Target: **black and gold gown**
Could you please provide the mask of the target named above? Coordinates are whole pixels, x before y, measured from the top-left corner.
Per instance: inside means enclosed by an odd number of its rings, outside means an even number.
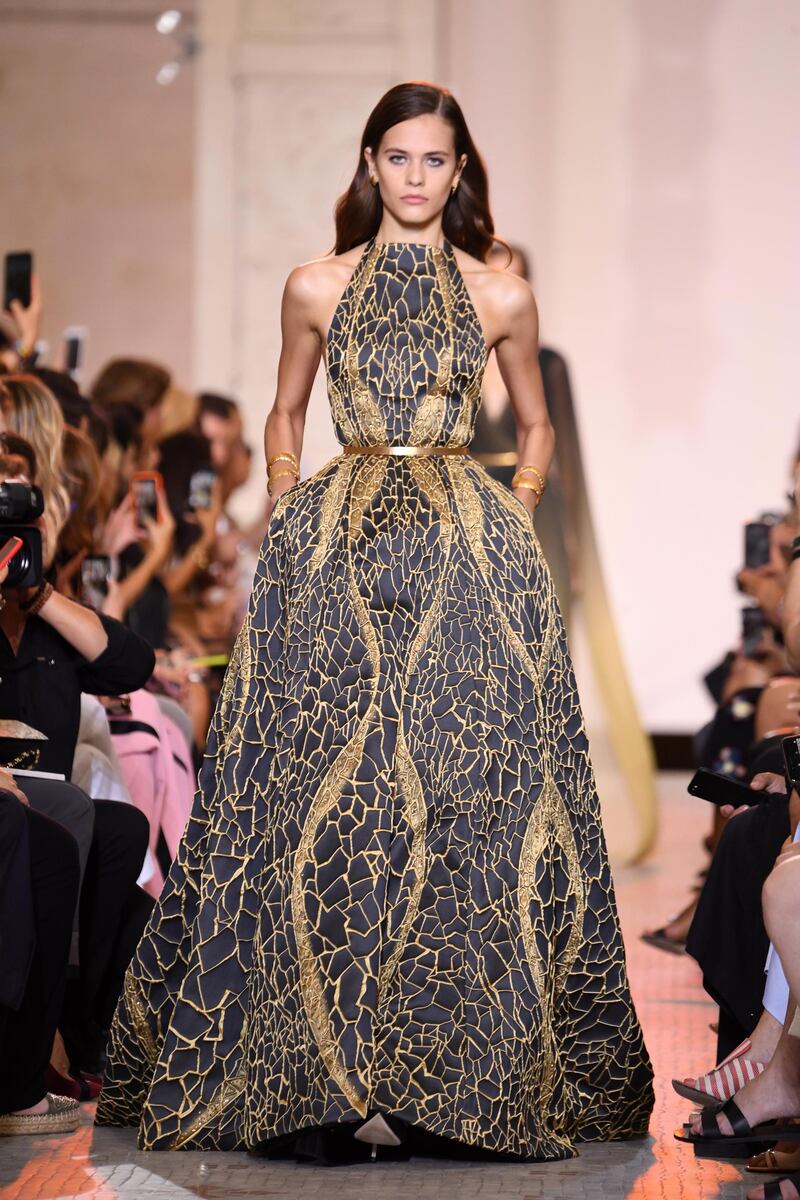
[[[252,596],[216,708],[193,809],[179,852],[128,972],[112,1031],[98,1123],[138,1126],[141,1148],[263,1149],[298,1131],[332,1127],[348,1132],[373,1110],[394,1114],[412,1128],[487,1151],[527,1158],[568,1158],[574,1142],[642,1135],[652,1106],[652,1072],[632,1002],[586,737],[559,609],[527,508],[470,456],[343,454],[278,497],[262,549]],[[324,354],[336,435],[342,444],[462,446],[470,442],[488,349],[450,243],[378,242],[371,238],[335,311]]]

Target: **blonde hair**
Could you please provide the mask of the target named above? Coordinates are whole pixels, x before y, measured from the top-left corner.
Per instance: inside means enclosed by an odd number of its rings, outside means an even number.
[[[59,537],[70,515],[70,499],[66,484],[66,472],[63,455],[63,442],[65,423],[61,409],[52,392],[34,376],[20,374],[3,376],[0,403],[7,430],[25,439],[34,448],[37,464],[37,481],[44,495],[44,520],[47,538],[46,565],[50,566],[55,555]]]

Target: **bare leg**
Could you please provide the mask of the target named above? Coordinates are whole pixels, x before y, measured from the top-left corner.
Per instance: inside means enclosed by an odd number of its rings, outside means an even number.
[[[786,1022],[774,1054],[765,1072],[737,1093],[736,1101],[751,1126],[772,1119],[800,1115],[800,1020],[796,1019],[798,997],[800,993],[800,928],[796,922],[797,900],[800,895],[800,851],[792,851],[781,856],[764,886],[763,899],[765,921],[772,940],[783,964],[790,990]],[[733,1132],[726,1117],[719,1115],[717,1121],[721,1134],[730,1136]],[[797,1190],[787,1182],[781,1189],[786,1200],[798,1200]],[[749,1200],[763,1200],[763,1186],[748,1193]],[[692,1121],[693,1132],[699,1134],[701,1130],[699,1118]]]

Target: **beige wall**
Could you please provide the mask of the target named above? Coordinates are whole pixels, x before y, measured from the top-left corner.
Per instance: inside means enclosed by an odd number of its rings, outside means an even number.
[[[498,229],[528,244],[535,258],[543,338],[569,358],[606,570],[633,680],[648,729],[683,729],[705,718],[709,707],[697,677],[737,637],[739,600],[731,579],[741,556],[741,524],[759,510],[780,507],[788,459],[798,435],[796,326],[800,303],[800,156],[797,134],[800,88],[797,54],[798,0],[553,0],[449,0],[457,19],[448,74],[491,164]]]
[[[362,121],[384,88],[405,77],[434,77],[454,88],[489,166],[497,228],[533,250],[544,340],[565,352],[571,366],[605,564],[634,684],[649,728],[686,728],[708,712],[697,674],[737,635],[739,602],[729,582],[740,557],[740,522],[781,502],[785,466],[797,434],[795,327],[800,304],[800,159],[796,137],[800,76],[796,64],[799,0],[335,0],[204,0],[200,11],[205,53],[170,89],[157,88],[152,78],[165,53],[144,0],[28,0],[14,10],[97,10],[100,22],[8,20],[9,0],[0,0],[0,102],[3,111],[0,223],[4,248],[35,247],[48,294],[47,337],[54,341],[68,321],[90,325],[92,367],[113,352],[143,353],[169,361],[182,381],[232,389],[244,399],[250,439],[257,443],[274,394],[281,289],[290,267],[330,248],[333,202],[352,172]],[[335,450],[321,377],[315,387],[304,451],[304,471],[314,470]],[[133,11],[143,22],[115,24],[110,17]],[[247,502],[259,502],[260,473]],[[198,133],[193,190],[192,133]]]
[[[0,250],[33,249],[46,298],[44,335],[55,353],[66,324],[83,324],[89,327],[88,358],[89,376],[109,357],[120,353],[146,356],[167,362],[182,381],[188,379],[191,363],[191,306],[194,100],[192,71],[185,71],[170,88],[155,83],[156,70],[171,53],[153,25],[154,4],[143,0],[27,0],[23,3],[0,2],[0,162]]]
[[[199,105],[195,325],[195,376],[211,386],[232,390],[243,402],[248,437],[259,449],[252,484],[238,499],[240,509],[260,504],[264,493],[263,430],[266,414],[273,401],[280,344],[280,303],[285,280],[294,265],[328,253],[334,242],[333,208],[356,168],[361,128],[372,106],[389,86],[405,78],[438,75],[437,5],[429,0],[295,0],[291,5],[282,0],[201,0],[200,34],[205,50],[198,64]],[[309,403],[301,466],[307,476],[338,452],[321,368]]]

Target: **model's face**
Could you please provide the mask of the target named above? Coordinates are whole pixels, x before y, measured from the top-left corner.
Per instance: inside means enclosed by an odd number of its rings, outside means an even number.
[[[443,118],[434,114],[426,114],[394,125],[384,135],[376,152],[367,147],[365,154],[372,178],[377,178],[383,204],[398,221],[423,225],[442,211],[449,197],[451,188],[459,179],[467,159],[465,154],[456,162],[453,128]]]

